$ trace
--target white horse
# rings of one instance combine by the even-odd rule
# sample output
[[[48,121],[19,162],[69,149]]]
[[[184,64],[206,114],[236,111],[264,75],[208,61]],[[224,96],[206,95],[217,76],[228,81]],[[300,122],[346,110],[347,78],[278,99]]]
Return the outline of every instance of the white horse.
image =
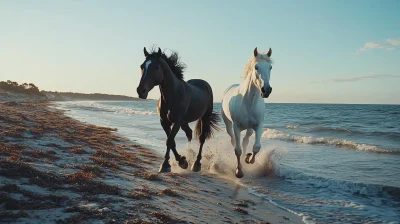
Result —
[[[255,157],[261,147],[260,139],[262,134],[264,119],[265,104],[263,98],[268,98],[272,91],[269,81],[272,67],[272,60],[270,59],[272,52],[271,47],[268,52],[265,54],[257,52],[257,46],[248,63],[245,67],[243,81],[240,85],[236,84],[232,85],[225,90],[222,102],[222,117],[226,126],[226,132],[230,135],[232,144],[235,148],[235,152],[237,159],[237,168],[235,173],[237,178],[242,178],[243,176],[242,166],[240,162],[240,157],[242,153],[242,149],[240,143],[241,131],[247,130],[245,137],[243,139],[243,150],[245,151],[248,144],[250,136],[253,134],[253,130],[256,132],[255,141],[253,148],[253,154],[249,153],[246,155],[245,162],[253,164],[255,161]]]

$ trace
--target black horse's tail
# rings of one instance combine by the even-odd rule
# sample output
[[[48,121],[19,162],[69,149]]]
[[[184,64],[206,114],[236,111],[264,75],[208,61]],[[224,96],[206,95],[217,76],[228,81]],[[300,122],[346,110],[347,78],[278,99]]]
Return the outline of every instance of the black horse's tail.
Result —
[[[195,129],[196,137],[198,137],[200,141],[208,139],[212,137],[214,131],[218,131],[219,129],[218,123],[220,122],[220,118],[218,114],[218,113],[212,111],[207,113],[204,116],[196,122]]]

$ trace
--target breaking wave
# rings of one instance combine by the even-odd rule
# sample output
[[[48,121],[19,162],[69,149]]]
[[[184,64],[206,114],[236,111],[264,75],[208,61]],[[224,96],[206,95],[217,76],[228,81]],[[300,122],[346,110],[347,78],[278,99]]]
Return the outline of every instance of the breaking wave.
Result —
[[[356,131],[354,131],[349,129],[343,128],[324,127],[322,126],[317,126],[310,128],[309,131],[314,132],[318,132],[322,131],[323,132],[332,132],[341,133],[345,132],[346,133],[351,133]]]
[[[157,115],[157,113],[152,111],[142,111],[130,109],[122,108],[120,109],[115,111],[115,113],[131,114],[140,115]]]
[[[298,125],[286,125],[285,127],[289,129],[296,129],[300,126]]]
[[[75,102],[67,102],[68,106],[71,109],[89,110],[92,111],[105,112],[117,114],[139,115],[157,115],[157,112],[155,111],[144,110],[139,108],[133,108],[121,106],[117,106],[109,105],[97,102],[87,101],[79,101]]]
[[[275,129],[271,129],[267,128],[262,135],[263,138],[272,139],[277,139],[290,141],[298,143],[309,144],[318,144],[329,145],[341,148],[355,149],[361,151],[365,151],[379,153],[396,154],[400,154],[400,150],[389,150],[380,148],[374,145],[362,144],[357,143],[352,141],[341,139],[331,138],[317,137],[305,136],[291,135]]]
[[[283,178],[287,181],[290,181],[296,183],[296,186],[301,185],[311,185],[315,188],[327,188],[333,191],[344,192],[362,196],[375,197],[389,196],[395,199],[400,200],[400,188],[396,187],[377,184],[356,183],[348,181],[340,180],[333,180],[322,177],[311,176],[287,167],[281,167],[275,164],[275,169],[274,171],[276,176]]]

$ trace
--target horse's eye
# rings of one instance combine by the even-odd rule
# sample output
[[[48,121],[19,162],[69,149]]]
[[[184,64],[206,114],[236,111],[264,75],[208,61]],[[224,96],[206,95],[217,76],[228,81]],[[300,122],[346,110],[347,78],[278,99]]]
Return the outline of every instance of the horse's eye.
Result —
[[[256,70],[258,70],[258,66],[256,64],[255,69]]]
[[[272,66],[271,65],[270,70],[272,70]]]

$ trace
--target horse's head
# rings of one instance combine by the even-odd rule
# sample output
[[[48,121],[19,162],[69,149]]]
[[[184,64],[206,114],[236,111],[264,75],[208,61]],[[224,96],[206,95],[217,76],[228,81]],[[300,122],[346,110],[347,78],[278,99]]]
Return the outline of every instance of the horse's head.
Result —
[[[161,59],[162,53],[160,48],[158,48],[158,52],[157,52],[150,54],[147,51],[145,47],[144,49],[144,54],[146,58],[145,58],[144,62],[140,65],[142,76],[138,87],[137,88],[137,92],[140,98],[145,99],[147,98],[148,94],[154,87],[155,86],[161,84],[161,83],[163,79],[163,72],[161,66]]]
[[[272,54],[272,52],[271,47],[269,50],[267,54],[262,54],[258,52],[257,47],[254,49],[254,53],[255,61],[253,69],[254,75],[254,81],[257,87],[260,89],[262,98],[268,98],[272,91],[272,87],[271,87],[269,82],[272,68],[272,62],[270,58]]]

